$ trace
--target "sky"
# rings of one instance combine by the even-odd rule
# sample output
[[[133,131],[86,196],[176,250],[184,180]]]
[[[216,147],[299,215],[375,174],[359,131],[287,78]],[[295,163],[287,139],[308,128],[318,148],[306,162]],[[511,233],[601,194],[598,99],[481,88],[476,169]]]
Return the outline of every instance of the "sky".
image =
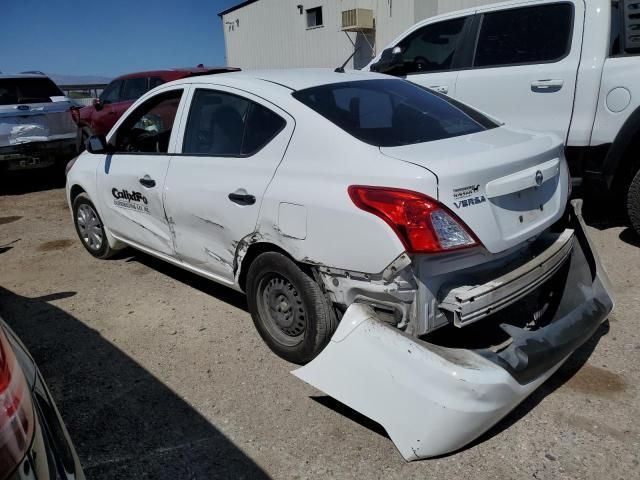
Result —
[[[27,70],[38,70],[49,74],[115,76],[132,72],[163,68],[194,66],[201,62],[207,65],[225,65],[224,36],[218,12],[242,2],[239,0],[0,0],[0,70],[4,73],[16,73]]]

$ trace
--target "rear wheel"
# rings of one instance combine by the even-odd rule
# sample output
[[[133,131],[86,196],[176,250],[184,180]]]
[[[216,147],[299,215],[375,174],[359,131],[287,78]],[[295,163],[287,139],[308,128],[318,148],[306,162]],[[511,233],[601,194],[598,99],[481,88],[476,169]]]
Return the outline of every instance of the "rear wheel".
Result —
[[[247,276],[247,295],[249,307],[255,326],[263,339],[273,352],[285,360],[298,364],[308,363],[319,354],[329,341],[337,326],[336,316],[331,305],[316,282],[287,256],[274,252],[268,252],[257,257],[250,266]]]
[[[638,235],[640,235],[640,169],[635,174],[635,176],[632,181],[627,194],[627,210],[630,221],[633,228]]]
[[[96,258],[105,259],[113,255],[115,252],[109,245],[102,221],[99,216],[95,207],[86,193],[81,193],[74,199],[73,206],[74,224],[78,235],[83,245],[88,252]]]

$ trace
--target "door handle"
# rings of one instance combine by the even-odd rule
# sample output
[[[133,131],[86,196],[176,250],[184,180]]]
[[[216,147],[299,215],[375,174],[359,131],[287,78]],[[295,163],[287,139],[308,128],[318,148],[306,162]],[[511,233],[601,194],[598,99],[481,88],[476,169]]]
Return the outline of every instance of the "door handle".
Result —
[[[229,194],[228,197],[231,201],[239,205],[246,206],[255,204],[256,200],[255,196],[245,193],[238,193],[234,192]]]
[[[543,80],[533,81],[531,84],[531,90],[536,93],[554,93],[560,91],[564,85],[564,81],[560,79],[547,79]]]
[[[445,85],[440,85],[442,86],[430,86],[429,88],[439,93],[447,95],[449,91],[449,87]]]
[[[145,175],[144,177],[139,179],[139,183],[145,187],[150,188],[152,188],[156,186],[156,182],[149,175]]]

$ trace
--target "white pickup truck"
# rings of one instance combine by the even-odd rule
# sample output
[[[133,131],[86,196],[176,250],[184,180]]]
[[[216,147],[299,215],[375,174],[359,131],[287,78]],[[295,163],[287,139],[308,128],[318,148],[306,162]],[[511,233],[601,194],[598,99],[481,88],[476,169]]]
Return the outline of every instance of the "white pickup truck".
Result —
[[[398,76],[470,104],[502,120],[510,126],[555,133],[565,141],[567,159],[575,183],[584,182],[588,188],[610,192],[625,200],[629,218],[635,230],[640,233],[640,157],[636,154],[640,141],[640,8],[638,0],[517,0],[445,14],[420,22],[398,37],[365,68]]]
[[[57,162],[67,161],[76,154],[76,128],[70,113],[71,104],[69,100],[54,82],[46,76],[38,74],[23,74],[21,75],[0,75],[0,172],[7,170],[18,170],[47,167],[53,165]]]

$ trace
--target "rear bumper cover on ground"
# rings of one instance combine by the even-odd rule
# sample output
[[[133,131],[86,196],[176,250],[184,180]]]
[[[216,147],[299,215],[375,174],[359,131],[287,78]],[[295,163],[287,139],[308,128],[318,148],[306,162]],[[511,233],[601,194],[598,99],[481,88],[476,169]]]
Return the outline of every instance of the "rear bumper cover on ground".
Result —
[[[298,377],[382,425],[405,459],[413,460],[441,455],[458,450],[482,434],[507,414],[554,373],[572,352],[591,337],[613,308],[608,279],[589,241],[581,215],[581,202],[574,202],[570,228],[575,230],[575,242],[562,295],[554,316],[547,326],[534,331],[528,331],[506,324],[501,327],[514,339],[503,351],[453,349],[434,345],[409,336],[377,319],[373,311],[365,305],[355,304],[349,307],[330,343],[320,355],[308,365],[293,372]]]

